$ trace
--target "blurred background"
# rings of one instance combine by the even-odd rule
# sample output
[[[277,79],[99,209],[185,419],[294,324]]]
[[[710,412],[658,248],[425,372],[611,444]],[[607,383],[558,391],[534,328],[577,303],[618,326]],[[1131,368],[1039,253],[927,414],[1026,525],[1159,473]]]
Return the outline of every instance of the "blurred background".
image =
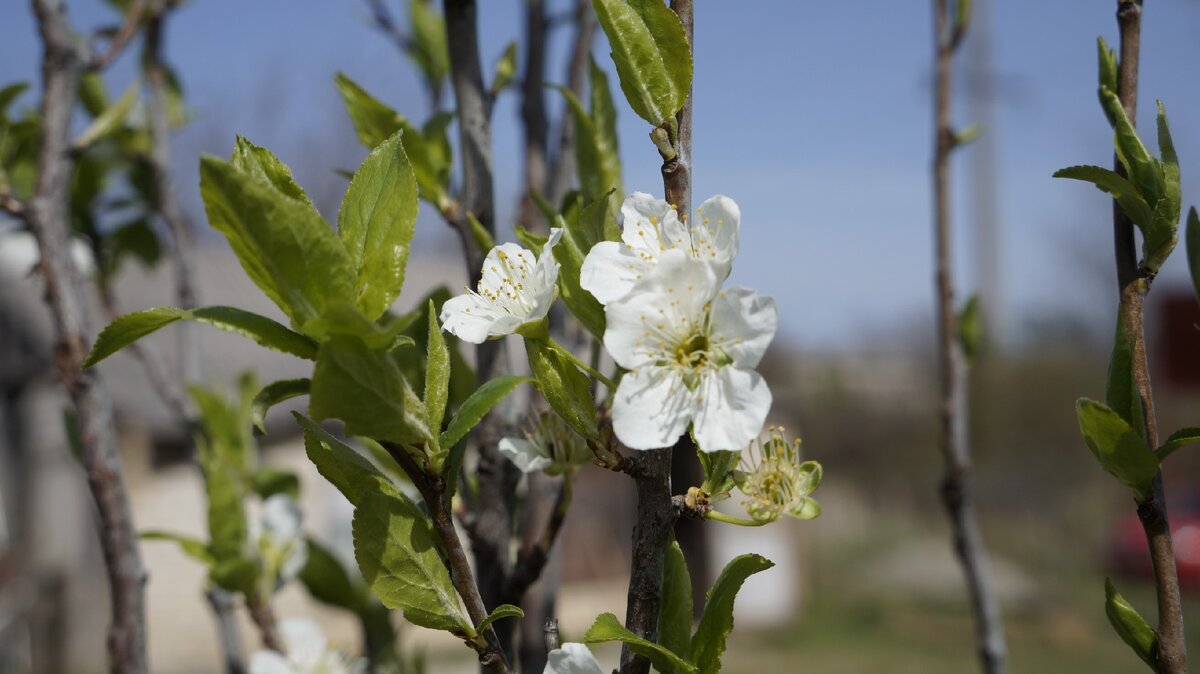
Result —
[[[975,667],[971,624],[938,495],[930,167],[933,146],[931,3],[817,3],[708,1],[696,9],[694,194],[728,194],[742,207],[741,251],[731,279],[777,298],[783,322],[763,371],[776,397],[772,420],[803,438],[806,455],[825,465],[821,518],[744,531],[710,525],[707,546],[716,569],[735,554],[756,550],[780,564],[746,585],[725,672],[962,672]],[[1033,4],[975,0],[975,20],[956,69],[954,117],[961,126],[979,121],[984,133],[951,164],[959,289],[980,297],[987,344],[971,370],[971,407],[977,502],[1004,611],[1014,672],[1129,671],[1139,666],[1103,617],[1103,577],[1116,574],[1122,591],[1148,617],[1155,612],[1147,562],[1127,494],[1088,457],[1072,412],[1077,396],[1101,397],[1116,308],[1109,200],[1088,186],[1049,177],[1061,166],[1112,163],[1111,133],[1096,101],[1096,36],[1116,42],[1114,4],[1080,0]],[[326,217],[334,220],[349,170],[365,157],[332,79],[342,71],[411,119],[424,120],[432,105],[416,69],[376,25],[366,1],[206,0],[183,5],[169,24],[165,52],[184,87],[189,121],[174,137],[172,167],[184,207],[198,226],[198,293],[205,304],[230,304],[283,318],[246,278],[221,236],[207,230],[197,188],[199,154],[228,155],[238,133],[278,154]],[[13,244],[0,248],[0,483],[5,511],[0,526],[0,584],[0,633],[19,620],[26,637],[51,647],[59,671],[101,672],[107,599],[88,495],[62,434],[62,405],[50,360],[50,327],[28,252]],[[177,425],[132,358],[119,354],[100,369],[115,402],[138,528],[203,532],[203,493]],[[579,635],[598,612],[623,612],[632,499],[629,481],[588,467],[564,531],[559,610],[565,636]],[[1200,4],[1176,0],[1148,5],[1143,22],[1140,127],[1153,129],[1154,98],[1166,103],[1182,168],[1185,209],[1200,193],[1200,96],[1192,65],[1200,61]],[[1147,335],[1163,431],[1200,424],[1200,320],[1181,251],[1167,262],[1147,306]],[[216,672],[216,639],[202,595],[204,572],[171,545],[147,542],[151,663],[160,672]],[[290,416],[278,409],[269,418],[263,460],[300,473],[307,527],[349,558],[349,505],[309,466]],[[1200,458],[1186,450],[1171,458],[1167,479],[1181,573],[1188,587],[1188,643],[1200,654]],[[498,239],[509,239],[522,189],[520,93],[511,88],[498,96],[493,119]],[[401,309],[439,284],[460,287],[465,280],[454,234],[424,202]],[[304,375],[301,363],[201,327],[205,383],[227,387],[242,369],[254,369],[260,381]],[[41,51],[30,9],[14,0],[0,7],[0,84],[32,82],[16,109],[35,104]],[[660,165],[644,124],[616,94],[625,190],[661,193]],[[510,40],[522,40],[524,6],[517,0],[480,1],[481,58],[488,73]],[[130,263],[116,280],[115,293],[125,311],[171,303],[171,270]],[[278,602],[279,614],[317,616],[338,646],[356,649],[355,625],[289,587]],[[404,648],[427,653],[430,671],[471,671],[465,649],[422,629],[404,628]],[[118,20],[108,4],[79,0],[68,3],[74,24],[94,28]],[[572,31],[551,28],[547,79],[563,82]],[[139,70],[134,51],[107,74],[109,91],[123,91]],[[597,31],[592,53],[616,84],[603,34]],[[177,355],[169,329],[150,341],[168,362]],[[574,0],[550,0],[549,15],[570,17]],[[562,99],[547,89],[546,104],[558,119]]]

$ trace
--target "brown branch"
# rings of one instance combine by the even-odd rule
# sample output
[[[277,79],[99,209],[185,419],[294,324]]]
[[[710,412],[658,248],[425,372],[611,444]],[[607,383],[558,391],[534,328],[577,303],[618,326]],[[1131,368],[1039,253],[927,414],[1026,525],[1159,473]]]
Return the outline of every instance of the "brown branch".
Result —
[[[110,41],[106,50],[102,53],[93,56],[89,64],[89,68],[102,71],[114,62],[137,34],[148,0],[131,0],[126,10],[124,18]]]
[[[488,613],[453,521],[445,479],[440,476],[431,476],[420,467],[404,448],[388,442],[381,443],[413,482],[426,504],[432,521],[446,552],[451,579],[466,608],[468,616],[474,625],[480,625]],[[485,644],[468,642],[477,652],[483,669],[492,674],[509,674],[508,664],[493,627],[489,626],[484,631]]]
[[[1179,674],[1187,671],[1187,658],[1180,591],[1162,476],[1160,471],[1153,480],[1150,498],[1137,504],[1137,510],[1150,550],[1156,585],[1158,616],[1158,672],[1165,674]],[[1139,270],[1133,225],[1115,201],[1113,207],[1114,247],[1120,296],[1118,310],[1124,336],[1132,346],[1132,372],[1144,416],[1144,437],[1151,448],[1159,446],[1155,406],[1148,367],[1144,334],[1144,295],[1149,292],[1152,279]],[[1120,31],[1120,57],[1118,75],[1118,96],[1131,124],[1136,120],[1142,0],[1118,0],[1117,19]],[[1124,176],[1120,161],[1115,159],[1115,169]]]
[[[252,620],[259,631],[263,647],[281,653],[285,652],[278,630],[277,620],[268,598],[263,596],[261,592],[256,592],[246,595],[246,608]]]
[[[548,22],[543,0],[526,0],[525,65],[521,88],[522,95],[521,114],[524,137],[524,187],[518,207],[517,221],[522,227],[536,231],[542,230],[537,225],[541,220],[538,209],[532,197],[532,190],[541,190],[546,181],[547,169],[547,142],[548,126],[545,99],[545,54],[548,35]]]
[[[575,12],[575,36],[567,71],[567,88],[573,92],[578,99],[583,100],[593,39],[597,22],[589,0],[578,0]],[[561,110],[557,146],[554,153],[550,156],[549,179],[545,187],[545,194],[552,204],[558,204],[569,187],[574,175],[575,165],[573,157],[573,122],[565,101]]]
[[[502,594],[505,598],[504,603],[518,604],[529,588],[540,576],[550,556],[551,551],[565,520],[571,500],[571,490],[570,477],[566,475],[558,489],[551,513],[539,536],[530,541],[520,552],[511,572],[508,574]]]
[[[93,373],[82,371],[87,341],[83,300],[69,249],[68,202],[75,161],[70,151],[71,120],[80,79],[90,56],[66,20],[65,9],[58,0],[33,0],[32,5],[44,47],[42,64],[43,88],[39,109],[41,124],[34,194],[27,205],[25,220],[37,239],[41,253],[40,270],[46,286],[46,296],[53,318],[57,342],[55,350],[60,377],[70,397],[77,424],[85,471],[98,515],[98,532],[109,581],[112,620],[108,637],[109,670],[123,674],[145,674],[146,669],[144,585],[146,579],[125,489],[113,425],[110,400],[96,384]]]
[[[949,199],[949,159],[956,143],[950,120],[951,72],[952,58],[963,36],[958,28],[950,35],[948,0],[935,0],[934,34],[936,67],[933,185],[935,207],[934,220],[936,247],[936,282],[938,313],[938,347],[941,386],[940,417],[941,452],[945,466],[941,487],[941,497],[951,524],[954,549],[962,567],[974,618],[981,669],[989,674],[1006,672],[1006,648],[998,601],[990,581],[986,549],[975,513],[972,495],[971,462],[968,438],[966,367],[957,332]]]

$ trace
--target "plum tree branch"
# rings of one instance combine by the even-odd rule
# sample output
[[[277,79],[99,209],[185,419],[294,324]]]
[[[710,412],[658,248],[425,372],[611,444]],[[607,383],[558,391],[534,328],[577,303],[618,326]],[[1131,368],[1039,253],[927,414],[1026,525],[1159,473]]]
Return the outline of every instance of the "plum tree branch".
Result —
[[[39,109],[41,123],[35,185],[23,217],[37,240],[41,254],[40,267],[56,335],[56,360],[61,380],[71,400],[86,477],[97,510],[99,538],[109,581],[111,616],[108,638],[109,670],[122,674],[143,674],[147,672],[144,589],[146,579],[123,477],[112,419],[111,402],[95,381],[95,375],[82,369],[88,343],[84,304],[77,273],[69,253],[70,233],[68,214],[69,192],[76,161],[70,150],[71,121],[81,76],[91,59],[88,50],[69,24],[61,0],[31,0],[43,46],[42,70],[43,86]]]
[[[933,175],[938,341],[941,386],[940,421],[941,450],[945,467],[941,485],[941,498],[951,524],[954,549],[963,570],[974,617],[981,669],[988,674],[999,674],[1006,671],[1006,648],[998,601],[990,581],[986,548],[974,511],[967,413],[967,376],[965,360],[958,337],[953,270],[949,197],[949,158],[957,143],[950,119],[952,59],[963,37],[966,17],[956,17],[953,29],[950,24],[948,0],[934,0],[934,30],[936,77],[934,104],[935,117]]]

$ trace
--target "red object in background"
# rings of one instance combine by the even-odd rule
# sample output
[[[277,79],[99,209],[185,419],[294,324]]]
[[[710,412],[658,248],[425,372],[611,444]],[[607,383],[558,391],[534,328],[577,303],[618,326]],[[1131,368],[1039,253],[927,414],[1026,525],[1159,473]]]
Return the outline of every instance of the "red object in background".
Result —
[[[1129,515],[1118,520],[1110,542],[1109,557],[1112,568],[1118,574],[1153,579],[1153,568],[1143,528],[1136,515]],[[1188,591],[1200,592],[1200,510],[1171,510],[1170,515],[1172,539],[1181,588]]]

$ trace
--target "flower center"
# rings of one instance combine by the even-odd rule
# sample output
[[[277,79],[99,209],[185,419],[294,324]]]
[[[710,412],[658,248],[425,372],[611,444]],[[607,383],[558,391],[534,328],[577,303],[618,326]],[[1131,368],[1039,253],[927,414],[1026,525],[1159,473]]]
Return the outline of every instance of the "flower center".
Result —
[[[691,369],[697,369],[702,367],[709,361],[710,340],[706,334],[694,334],[675,348],[675,359],[678,364]]]

